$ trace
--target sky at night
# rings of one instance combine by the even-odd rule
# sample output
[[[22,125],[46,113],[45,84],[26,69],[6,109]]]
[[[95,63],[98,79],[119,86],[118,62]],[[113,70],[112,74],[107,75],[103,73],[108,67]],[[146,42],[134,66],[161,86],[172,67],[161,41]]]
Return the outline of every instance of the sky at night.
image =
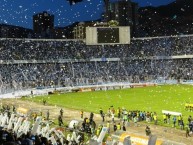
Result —
[[[95,20],[100,18],[101,14],[103,11],[104,5],[103,0],[82,0],[84,1],[71,6],[68,4],[70,3],[65,0],[0,0],[0,23],[21,26],[27,28],[32,28],[32,16],[37,13],[44,11],[48,11],[50,14],[54,14],[55,18],[55,26],[66,26],[73,23],[73,22],[89,20]],[[167,4],[176,0],[133,0],[131,1],[136,2],[141,6],[157,6]],[[115,0],[110,0],[113,1],[117,1]]]

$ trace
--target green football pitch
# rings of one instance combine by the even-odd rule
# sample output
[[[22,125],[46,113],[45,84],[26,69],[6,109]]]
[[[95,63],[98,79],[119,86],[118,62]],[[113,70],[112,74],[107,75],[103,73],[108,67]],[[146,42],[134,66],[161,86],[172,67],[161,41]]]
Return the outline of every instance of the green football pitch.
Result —
[[[59,94],[55,95],[41,96],[30,98],[34,101],[42,103],[42,99],[46,99],[47,103],[51,105],[55,105],[59,106],[78,110],[82,110],[90,112],[99,113],[99,108],[102,108],[105,113],[106,113],[109,107],[113,106],[116,110],[118,107],[127,109],[128,110],[135,110],[155,112],[158,114],[158,120],[162,121],[162,110],[166,110],[171,111],[178,112],[182,113],[185,123],[187,123],[187,119],[189,115],[193,116],[193,112],[185,110],[185,102],[193,103],[193,86],[189,85],[164,85],[160,86],[156,86],[140,88],[135,88],[116,90],[101,91],[89,92],[83,92],[71,93]]]

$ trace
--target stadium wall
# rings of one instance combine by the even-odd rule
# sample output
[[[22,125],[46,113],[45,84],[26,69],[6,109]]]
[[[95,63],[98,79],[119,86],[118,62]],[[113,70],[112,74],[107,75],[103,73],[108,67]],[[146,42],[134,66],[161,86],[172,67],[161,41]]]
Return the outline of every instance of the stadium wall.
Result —
[[[182,81],[175,80],[171,80],[160,79],[156,80],[153,80],[149,82],[139,83],[129,83],[125,82],[119,83],[108,83],[104,84],[80,86],[66,87],[51,87],[53,88],[39,87],[35,88],[26,90],[21,90],[5,94],[1,94],[1,98],[20,98],[23,96],[40,96],[52,94],[55,94],[56,91],[57,93],[64,92],[86,92],[95,91],[99,91],[104,90],[102,91],[111,90],[123,89],[132,88],[147,87],[161,85],[169,85],[182,84],[193,85],[193,80],[180,80]],[[33,95],[32,93],[33,91]]]
[[[3,94],[2,93],[1,98],[21,98],[23,96],[42,96],[46,95],[53,94],[57,91],[58,92],[81,92],[96,91],[105,90],[103,91],[109,90],[124,89],[129,88],[146,87],[151,86],[155,86],[158,84],[154,83],[108,83],[110,84],[93,85],[81,86],[67,87],[49,88],[40,88],[40,87],[29,90],[24,90],[16,91],[12,93]]]

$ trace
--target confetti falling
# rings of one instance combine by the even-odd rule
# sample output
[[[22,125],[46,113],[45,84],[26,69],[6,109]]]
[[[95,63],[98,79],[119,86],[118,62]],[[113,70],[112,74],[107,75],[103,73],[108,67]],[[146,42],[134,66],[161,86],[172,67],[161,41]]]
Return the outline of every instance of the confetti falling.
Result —
[[[85,1],[81,3],[71,6],[69,5],[67,1],[63,0],[58,0],[57,2],[53,1],[48,1],[44,0],[38,1],[38,2],[34,0],[28,1],[23,0],[19,1],[15,1],[4,0],[0,1],[0,11],[1,13],[0,18],[0,22],[2,23],[15,25],[22,26],[28,28],[32,28],[32,16],[37,13],[44,11],[48,11],[50,13],[55,15],[55,25],[58,26],[66,26],[78,21],[93,20],[99,19],[101,15],[103,8],[103,2],[102,0],[96,1]]]

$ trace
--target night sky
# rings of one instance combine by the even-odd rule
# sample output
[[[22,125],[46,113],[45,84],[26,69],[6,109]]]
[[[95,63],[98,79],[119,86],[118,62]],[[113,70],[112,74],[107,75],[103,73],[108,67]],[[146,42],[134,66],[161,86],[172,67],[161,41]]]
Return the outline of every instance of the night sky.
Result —
[[[68,4],[70,3],[65,0],[0,0],[0,23],[21,26],[27,28],[32,28],[32,16],[37,13],[44,11],[47,11],[55,16],[55,26],[66,26],[73,23],[73,22],[89,20],[94,20],[100,18],[104,5],[103,0],[82,0],[84,1],[71,6]],[[176,0],[131,0],[139,3],[139,6],[157,6],[167,4]],[[115,0],[110,0],[113,1],[117,1]]]

